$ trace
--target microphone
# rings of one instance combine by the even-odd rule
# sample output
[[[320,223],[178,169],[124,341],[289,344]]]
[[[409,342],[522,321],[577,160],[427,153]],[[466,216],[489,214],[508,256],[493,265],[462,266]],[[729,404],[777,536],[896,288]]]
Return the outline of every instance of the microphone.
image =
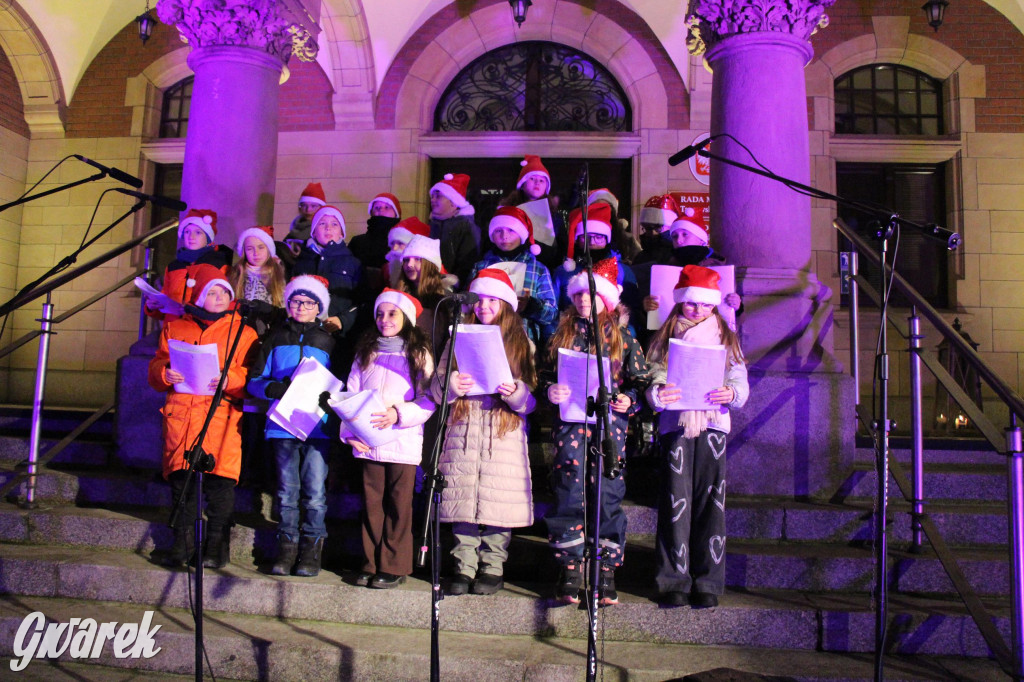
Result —
[[[699,141],[695,144],[685,147],[671,156],[668,161],[669,166],[676,166],[696,155],[699,150],[704,148],[715,136],[709,136]]]
[[[143,201],[149,201],[155,206],[166,208],[177,212],[181,212],[187,210],[187,204],[182,201],[158,195],[151,195],[135,191],[122,188],[115,188],[115,191],[126,195],[131,196]]]
[[[480,300],[480,296],[474,292],[466,291],[465,292],[455,293],[448,296],[447,298],[464,305],[470,305],[474,304]]]
[[[83,156],[75,153],[73,157],[96,168],[105,174],[116,180],[132,186],[136,188],[141,188],[143,184],[142,180],[123,171],[113,167],[109,167]]]
[[[961,244],[962,240],[961,235],[957,233],[941,227],[935,224],[926,224],[925,229],[934,237],[941,241],[945,241],[947,250],[952,251],[956,250]]]

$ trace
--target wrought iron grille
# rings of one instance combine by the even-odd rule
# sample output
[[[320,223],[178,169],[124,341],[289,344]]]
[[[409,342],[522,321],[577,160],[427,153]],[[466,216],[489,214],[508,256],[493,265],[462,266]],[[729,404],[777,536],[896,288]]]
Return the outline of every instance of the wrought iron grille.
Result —
[[[506,46],[486,53],[461,71],[446,89],[435,111],[435,130],[447,132],[490,131],[586,131],[617,132],[630,130],[632,126],[630,106],[624,92],[612,75],[591,56],[562,45],[539,41],[531,41]]]
[[[873,64],[849,72],[835,80],[835,133],[840,134],[892,135],[943,135],[942,83],[919,71],[894,64]]]
[[[181,138],[186,137],[188,124],[194,76],[189,76],[170,87],[164,92],[160,131],[160,138]]]

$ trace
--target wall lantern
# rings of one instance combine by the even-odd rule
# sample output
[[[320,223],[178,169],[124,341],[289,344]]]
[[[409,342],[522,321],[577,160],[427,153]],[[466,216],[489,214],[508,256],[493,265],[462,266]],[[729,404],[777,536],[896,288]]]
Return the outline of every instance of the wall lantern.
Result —
[[[512,10],[513,18],[519,28],[525,22],[528,9],[532,4],[532,0],[508,0]]]
[[[150,14],[149,2],[147,1],[145,11],[134,19],[138,25],[139,37],[144,45],[151,36],[156,21]]]
[[[948,0],[929,0],[920,8],[925,11],[929,25],[937,32],[939,26],[943,23],[944,13],[949,4]]]

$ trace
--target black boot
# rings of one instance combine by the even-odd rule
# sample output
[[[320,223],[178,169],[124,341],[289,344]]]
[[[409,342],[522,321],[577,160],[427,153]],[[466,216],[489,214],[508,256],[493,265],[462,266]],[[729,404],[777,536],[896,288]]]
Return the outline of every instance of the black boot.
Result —
[[[271,575],[285,576],[290,575],[298,554],[298,543],[287,536],[282,535],[278,537],[277,554],[275,561],[270,570]]]
[[[571,564],[563,566],[557,583],[555,589],[555,595],[558,600],[573,604],[580,603],[579,592],[583,584],[583,565],[579,562],[575,562]]]
[[[294,571],[294,575],[304,577],[313,577],[319,574],[321,566],[321,558],[324,541],[324,538],[314,538],[310,536],[304,536],[300,538],[299,549],[299,557]]]
[[[190,526],[182,526],[174,529],[174,543],[169,552],[162,560],[162,565],[167,567],[176,568],[184,566],[186,562],[192,558],[194,551],[194,529]]]
[[[217,569],[223,568],[229,562],[230,548],[230,526],[224,527],[215,527],[211,525],[209,529],[208,537],[206,542],[203,563],[204,568]]]

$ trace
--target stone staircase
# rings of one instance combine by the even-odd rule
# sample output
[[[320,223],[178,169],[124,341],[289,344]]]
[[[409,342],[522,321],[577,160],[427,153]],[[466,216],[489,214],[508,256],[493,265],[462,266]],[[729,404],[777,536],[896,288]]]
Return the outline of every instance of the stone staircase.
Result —
[[[715,610],[658,607],[652,585],[655,516],[650,494],[657,477],[649,461],[637,460],[630,471],[629,540],[625,566],[617,576],[622,604],[600,610],[598,652],[604,678],[639,680],[698,679],[871,679],[873,642],[871,518],[874,481],[869,452],[860,450],[854,466],[832,500],[798,500],[767,496],[731,495],[728,506],[727,593]],[[16,631],[27,614],[40,610],[54,623],[89,617],[98,621],[137,622],[152,609],[161,651],[152,659],[117,661],[108,647],[99,661],[32,661],[26,670],[44,679],[127,679],[132,675],[190,675],[194,664],[189,572],[162,569],[149,558],[156,547],[168,547],[169,490],[152,470],[124,467],[101,426],[90,442],[77,443],[42,472],[37,490],[38,508],[27,512],[8,500],[0,501],[0,677],[6,677]],[[218,679],[329,680],[426,679],[429,669],[430,584],[421,575],[392,591],[371,590],[350,584],[359,562],[359,496],[345,490],[344,475],[329,498],[329,541],[324,570],[316,579],[270,577],[260,567],[274,549],[271,496],[256,489],[238,489],[230,566],[205,573],[205,644],[212,669]],[[446,597],[440,604],[442,677],[446,680],[575,680],[584,677],[587,612],[547,598],[555,569],[538,524],[515,535],[506,572],[506,589],[493,597]],[[908,505],[894,498],[891,504],[888,680],[1006,680],[931,551],[910,554]],[[930,452],[926,483],[930,513],[960,557],[963,569],[996,618],[996,625],[1008,640],[1009,616],[1004,469],[991,452]],[[18,471],[26,450],[15,426],[0,417],[0,486]],[[550,504],[543,480],[543,451],[537,449],[535,465],[538,519]]]

